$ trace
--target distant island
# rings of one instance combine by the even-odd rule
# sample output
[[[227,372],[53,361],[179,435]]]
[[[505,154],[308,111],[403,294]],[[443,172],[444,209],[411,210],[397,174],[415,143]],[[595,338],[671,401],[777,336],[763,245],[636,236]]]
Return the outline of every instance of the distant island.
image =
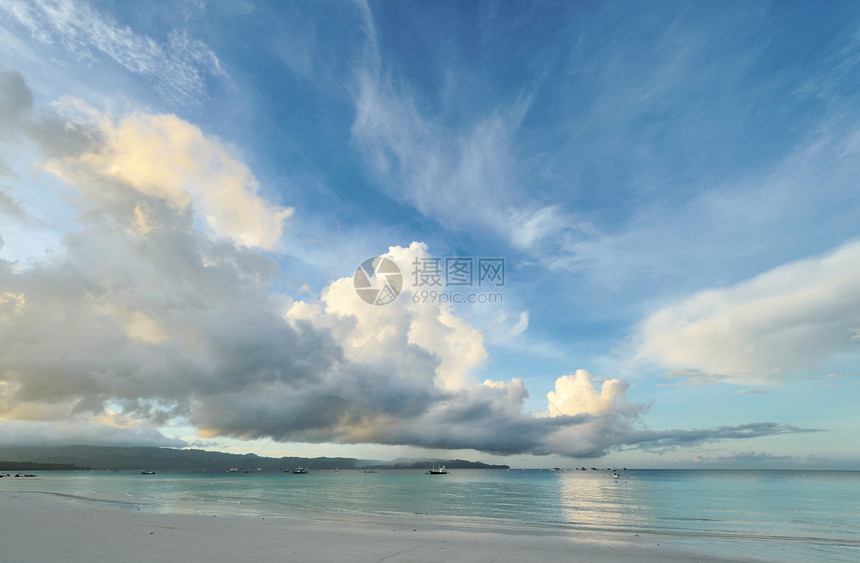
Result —
[[[456,460],[412,460],[400,459],[392,461],[368,460],[338,457],[284,457],[276,458],[259,456],[255,454],[235,454],[195,449],[181,449],[150,447],[112,447],[75,445],[59,447],[0,447],[0,459],[15,461],[0,461],[0,467],[4,470],[134,470],[223,471],[231,468],[266,471],[273,471],[297,467],[307,467],[313,470],[363,468],[368,467],[392,469],[423,469],[435,464],[445,465],[450,469],[509,469],[508,465],[490,465],[478,461]]]
[[[27,461],[10,461],[0,460],[0,471],[22,471],[45,470],[67,470],[72,471],[91,470],[94,468],[87,466],[79,466],[72,463],[46,463]]]
[[[444,465],[448,469],[509,469],[509,465],[492,465],[477,461],[470,461],[457,459],[455,460],[437,460],[423,459],[421,460],[397,460],[381,463],[376,467],[390,469],[425,469],[432,465]]]

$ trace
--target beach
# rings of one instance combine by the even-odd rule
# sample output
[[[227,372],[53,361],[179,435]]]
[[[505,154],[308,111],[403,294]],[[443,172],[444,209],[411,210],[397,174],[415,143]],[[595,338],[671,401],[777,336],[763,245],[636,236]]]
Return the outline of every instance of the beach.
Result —
[[[142,561],[165,560],[192,562],[232,561],[243,559],[327,561],[534,561],[744,561],[748,559],[722,559],[714,554],[698,553],[664,542],[658,537],[622,537],[618,534],[546,531],[520,525],[480,527],[438,520],[374,517],[364,520],[333,518],[270,518],[223,514],[158,513],[130,504],[53,493],[0,491],[3,520],[0,535],[4,562],[22,562],[58,560],[75,562],[92,561]]]

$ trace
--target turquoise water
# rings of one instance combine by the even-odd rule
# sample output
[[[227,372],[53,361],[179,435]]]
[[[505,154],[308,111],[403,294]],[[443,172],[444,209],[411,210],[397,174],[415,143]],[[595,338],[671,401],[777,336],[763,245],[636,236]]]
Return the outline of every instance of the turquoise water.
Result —
[[[802,471],[628,470],[615,480],[607,471],[539,471],[453,470],[446,476],[429,476],[418,470],[384,470],[371,474],[350,470],[340,472],[320,471],[304,475],[276,473],[163,473],[151,476],[122,472],[40,472],[37,479],[0,479],[0,493],[5,490],[54,492],[84,498],[133,503],[143,510],[208,514],[234,514],[258,517],[345,518],[377,517],[442,520],[467,525],[513,524],[560,533],[608,532],[622,539],[637,535],[721,554],[784,561],[860,561],[860,471]]]

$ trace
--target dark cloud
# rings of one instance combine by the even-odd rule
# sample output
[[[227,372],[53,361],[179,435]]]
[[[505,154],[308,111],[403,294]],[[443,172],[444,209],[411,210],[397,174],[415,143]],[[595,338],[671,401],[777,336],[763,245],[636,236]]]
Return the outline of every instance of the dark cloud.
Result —
[[[723,426],[713,429],[676,430],[662,431],[636,431],[631,433],[628,439],[629,443],[634,444],[645,449],[662,450],[725,440],[747,439],[773,435],[814,432],[818,432],[822,430],[798,427],[793,425],[770,422],[760,422],[733,426]]]
[[[97,128],[86,126],[81,122],[74,122],[62,117],[52,110],[34,108],[32,93],[22,74],[16,70],[0,70],[0,141],[10,141],[28,138],[34,142],[37,149],[45,158],[60,158],[80,155],[83,151],[94,148],[101,140],[101,134]],[[14,173],[5,162],[0,161],[0,173],[5,176],[15,177]]]
[[[33,110],[33,96],[20,72],[12,70],[0,70],[0,140],[7,136],[13,136],[26,121]]]

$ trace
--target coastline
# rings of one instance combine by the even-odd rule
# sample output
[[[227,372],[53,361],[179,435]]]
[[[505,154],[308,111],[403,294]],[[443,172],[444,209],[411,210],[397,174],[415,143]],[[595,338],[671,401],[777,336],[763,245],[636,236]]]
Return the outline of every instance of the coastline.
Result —
[[[77,562],[98,560],[109,561],[179,560],[187,563],[235,560],[239,558],[300,558],[312,561],[519,561],[526,560],[559,561],[655,562],[660,561],[754,561],[762,559],[724,559],[713,553],[694,552],[676,542],[658,537],[625,537],[610,533],[539,531],[532,527],[501,525],[488,528],[449,523],[443,520],[374,518],[362,520],[339,518],[305,520],[301,518],[264,518],[214,512],[209,515],[141,510],[136,504],[77,497],[55,493],[0,491],[0,504],[6,516],[0,534],[5,560],[18,562],[54,560]]]

